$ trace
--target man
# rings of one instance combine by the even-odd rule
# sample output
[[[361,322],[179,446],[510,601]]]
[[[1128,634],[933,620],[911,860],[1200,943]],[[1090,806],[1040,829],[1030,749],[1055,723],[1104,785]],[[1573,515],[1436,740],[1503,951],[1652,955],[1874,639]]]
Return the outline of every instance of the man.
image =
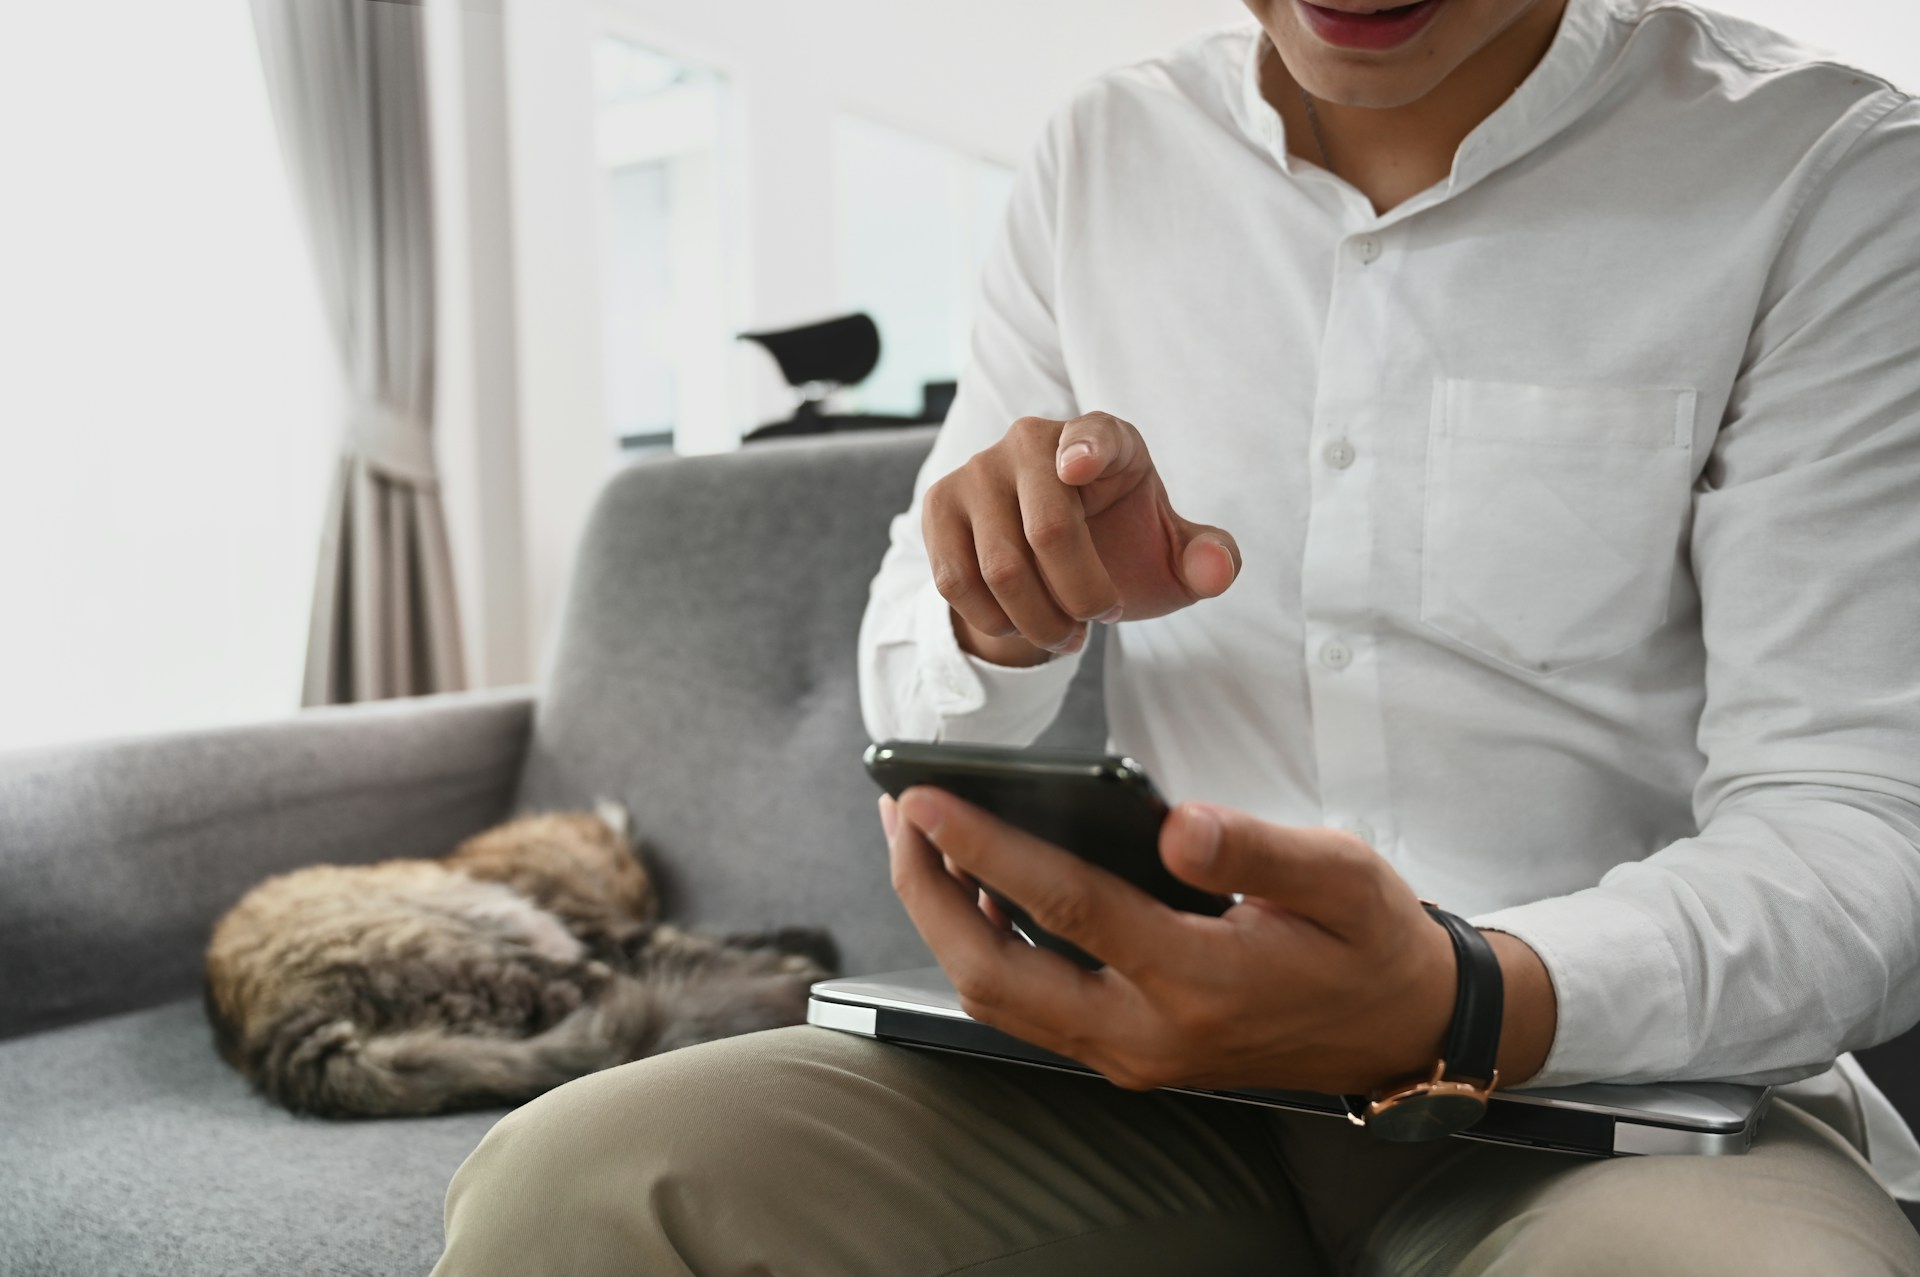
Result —
[[[1920,107],[1891,87],[1726,16],[1644,0],[1432,0],[1372,14],[1365,3],[1249,0],[1257,21],[1099,80],[1054,121],[1014,193],[1006,234],[986,271],[972,365],[876,582],[861,641],[864,711],[875,736],[1030,741],[1055,714],[1092,622],[1107,622],[1110,731],[1178,798],[1161,850],[1181,878],[1246,899],[1220,920],[1181,915],[935,791],[883,805],[898,893],[975,1016],[1092,1064],[1117,1085],[794,1029],[672,1055],[573,1084],[503,1122],[453,1183],[445,1271],[948,1273],[1896,1273],[1920,1271],[1920,1246],[1858,1150],[1891,1181],[1915,1167],[1912,1138],[1849,1062],[1778,1104],[1749,1156],[1593,1161],[1451,1141],[1387,1144],[1341,1124],[1149,1090],[1242,1084],[1381,1094],[1433,1072],[1455,1009],[1455,951],[1414,893],[1473,917],[1505,975],[1500,1084],[1711,1077],[1800,1080],[1920,1019],[1920,684],[1911,647],[1920,611]],[[1095,975],[1011,938],[970,880],[989,881],[1109,965]]]

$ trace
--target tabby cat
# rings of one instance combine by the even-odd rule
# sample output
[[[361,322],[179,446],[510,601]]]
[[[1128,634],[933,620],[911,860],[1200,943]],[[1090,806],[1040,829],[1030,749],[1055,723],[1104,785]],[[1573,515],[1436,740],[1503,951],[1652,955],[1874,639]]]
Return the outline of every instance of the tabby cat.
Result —
[[[266,1096],[292,1110],[327,1116],[413,1115],[522,1101],[586,1073],[684,1045],[803,1020],[809,983],[830,974],[838,959],[831,936],[808,928],[709,939],[660,924],[654,886],[629,835],[626,811],[606,803],[596,810],[520,818],[467,840],[444,860],[399,860],[359,867],[316,866],[272,878],[252,890],[216,925],[206,957],[206,1002],[220,1054]]]

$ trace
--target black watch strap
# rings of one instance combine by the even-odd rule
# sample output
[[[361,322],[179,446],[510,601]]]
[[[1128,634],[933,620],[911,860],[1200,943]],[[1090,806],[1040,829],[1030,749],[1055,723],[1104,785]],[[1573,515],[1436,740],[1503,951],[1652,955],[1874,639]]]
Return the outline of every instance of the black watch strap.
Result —
[[[1462,918],[1423,901],[1428,914],[1448,931],[1453,943],[1457,970],[1455,1006],[1444,1046],[1445,1075],[1448,1080],[1469,1080],[1486,1085],[1495,1077],[1504,1008],[1503,979],[1499,961],[1486,937]]]

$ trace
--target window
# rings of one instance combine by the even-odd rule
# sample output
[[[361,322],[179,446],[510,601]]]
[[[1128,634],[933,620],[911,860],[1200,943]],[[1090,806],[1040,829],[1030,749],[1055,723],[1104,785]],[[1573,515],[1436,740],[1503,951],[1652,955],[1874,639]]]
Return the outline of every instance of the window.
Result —
[[[8,351],[0,404],[0,748],[281,716],[298,708],[323,502],[339,441],[337,374],[306,245],[283,165],[247,7],[102,0],[91,5],[12,5],[0,51],[0,153],[7,156],[8,195],[0,244],[0,333]]]
[[[848,396],[859,411],[913,414],[921,409],[924,383],[955,380],[967,360],[973,304],[980,267],[998,229],[1012,185],[1013,170],[958,150],[856,118],[840,117],[834,135],[837,256],[842,303],[847,311],[866,310],[881,329],[882,357],[874,373]]]
[[[723,78],[616,36],[603,36],[596,44],[597,151],[602,178],[602,305],[606,402],[612,430],[629,452],[672,447],[689,453],[730,447],[739,438],[732,408],[733,309],[729,302],[728,223],[723,146],[727,89]]]

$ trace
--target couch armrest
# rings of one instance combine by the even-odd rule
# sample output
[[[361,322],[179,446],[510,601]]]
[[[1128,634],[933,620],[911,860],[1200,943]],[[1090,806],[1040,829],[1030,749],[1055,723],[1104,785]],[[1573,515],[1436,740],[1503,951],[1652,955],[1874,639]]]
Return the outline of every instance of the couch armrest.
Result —
[[[359,863],[396,857],[436,855],[507,814],[529,738],[533,703],[528,689],[508,689],[314,710],[278,722],[0,754],[0,1038],[146,1006],[196,991],[209,927],[246,890],[269,875],[316,862]]]

